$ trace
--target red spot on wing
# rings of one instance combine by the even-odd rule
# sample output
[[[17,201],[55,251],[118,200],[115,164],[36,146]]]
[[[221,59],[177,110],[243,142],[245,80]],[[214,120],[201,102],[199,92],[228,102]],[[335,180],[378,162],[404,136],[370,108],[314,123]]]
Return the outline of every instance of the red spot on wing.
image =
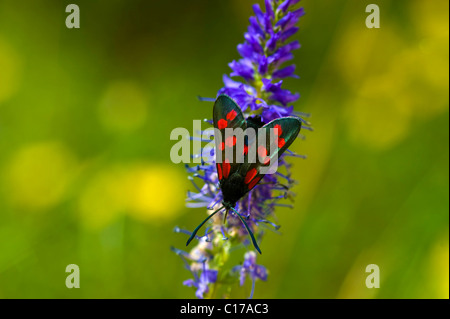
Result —
[[[250,183],[251,180],[255,177],[257,173],[257,169],[256,168],[252,168],[254,169],[249,170],[246,175],[245,178],[244,182],[247,184]]]
[[[276,124],[274,127],[275,135],[280,136],[282,135],[282,129],[280,124]]]
[[[263,146],[262,145],[258,147],[258,152],[259,156],[263,158],[267,156],[267,149]]]
[[[281,138],[279,138],[278,141],[278,147],[281,148],[285,145],[285,139]]]
[[[257,183],[261,180],[262,176],[258,176],[260,177],[253,179],[253,181],[249,184],[248,189],[250,190],[255,187]]]
[[[224,163],[223,164],[223,177],[228,178],[230,171],[230,161],[229,163],[228,159],[225,159]]]
[[[220,119],[217,124],[219,129],[223,129],[227,127],[228,126],[228,122],[224,119]]]
[[[223,151],[225,147],[225,143],[223,141],[219,146],[219,148],[222,152]]]
[[[220,164],[217,164],[217,168],[218,176],[219,180],[221,180],[223,176],[222,173],[222,169]]]
[[[228,136],[230,137],[226,138],[225,143],[228,147],[233,147],[236,143],[236,136]]]
[[[243,155],[249,154],[248,153],[248,146],[246,145],[244,145],[243,151]]]
[[[231,121],[234,120],[235,116],[236,118],[237,112],[235,110],[231,110],[227,115],[226,118]]]
[[[263,146],[262,145],[258,147],[258,154],[261,161],[264,165],[268,164],[270,162],[270,158],[267,155],[267,149]]]

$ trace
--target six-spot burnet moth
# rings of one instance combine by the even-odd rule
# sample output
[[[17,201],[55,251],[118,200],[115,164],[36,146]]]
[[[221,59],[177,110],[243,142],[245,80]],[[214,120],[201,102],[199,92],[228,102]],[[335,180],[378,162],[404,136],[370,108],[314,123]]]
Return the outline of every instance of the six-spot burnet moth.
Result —
[[[273,167],[277,167],[277,160],[296,138],[301,128],[301,121],[295,117],[284,117],[276,119],[264,125],[260,122],[250,118],[245,120],[242,111],[233,99],[226,95],[221,95],[216,99],[213,109],[213,122],[215,130],[215,148],[217,172],[223,199],[222,206],[211,214],[200,224],[195,228],[187,242],[186,247],[191,242],[200,228],[212,217],[219,212],[225,209],[224,221],[226,221],[227,214],[231,210],[237,215],[244,225],[251,238],[253,245],[261,255],[261,251],[252,232],[244,219],[235,208],[236,204],[243,196],[254,188],[267,173],[273,173]],[[259,129],[257,134],[245,134],[255,128]],[[229,134],[231,131],[239,131],[241,134]]]

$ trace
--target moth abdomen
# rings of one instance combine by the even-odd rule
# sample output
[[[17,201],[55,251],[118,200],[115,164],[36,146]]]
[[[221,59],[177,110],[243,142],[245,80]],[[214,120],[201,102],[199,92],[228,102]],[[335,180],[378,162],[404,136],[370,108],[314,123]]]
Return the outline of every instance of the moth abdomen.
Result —
[[[236,173],[231,174],[228,179],[222,181],[221,186],[224,202],[233,203],[235,204],[247,191],[248,189],[245,187],[244,178],[239,172],[234,172]]]

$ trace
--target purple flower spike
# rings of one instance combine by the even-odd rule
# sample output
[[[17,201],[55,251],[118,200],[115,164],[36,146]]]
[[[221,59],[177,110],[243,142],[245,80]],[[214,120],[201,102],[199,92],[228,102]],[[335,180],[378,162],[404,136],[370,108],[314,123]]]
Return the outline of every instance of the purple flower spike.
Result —
[[[232,61],[229,65],[232,71],[229,75],[223,75],[223,86],[216,95],[225,94],[229,96],[239,105],[248,124],[255,127],[260,127],[277,118],[303,114],[294,112],[292,104],[301,96],[283,87],[283,79],[289,77],[297,78],[295,65],[284,66],[285,62],[290,61],[294,58],[293,51],[301,48],[298,40],[286,41],[298,31],[297,23],[304,13],[303,9],[292,9],[300,0],[264,0],[265,13],[258,4],[253,5],[254,16],[249,18],[249,25],[244,35],[244,42],[236,46],[241,59]],[[242,246],[252,249],[252,244],[248,238],[248,233],[237,215],[229,213],[224,224],[221,217],[212,219],[203,236],[196,236],[197,245],[189,253],[173,249],[183,260],[187,269],[192,273],[193,279],[186,280],[183,284],[195,288],[196,298],[206,298],[212,286],[218,284],[218,276],[220,271],[220,278],[233,278],[243,285],[247,277],[251,279],[252,287],[250,298],[254,295],[256,280],[266,281],[269,272],[264,266],[256,264],[256,254],[253,250],[245,253],[242,265],[226,268],[223,262],[233,251]],[[294,195],[290,190],[295,183],[291,176],[288,157],[302,157],[288,150],[279,158],[277,173],[270,175],[265,175],[263,181],[237,202],[235,208],[245,219],[248,226],[253,232],[258,241],[262,239],[264,229],[272,229],[276,231],[280,226],[273,222],[276,206],[290,207],[282,202]],[[223,197],[219,185],[218,175],[215,163],[215,153],[211,149],[210,156],[211,160],[194,166],[187,166],[188,177],[196,190],[188,192],[187,207],[207,207],[210,211],[218,209]],[[189,236],[193,233],[176,228],[178,233]],[[309,122],[300,118],[304,128],[308,129]],[[228,281],[221,281],[219,285],[229,285]],[[240,276],[233,276],[237,271]]]

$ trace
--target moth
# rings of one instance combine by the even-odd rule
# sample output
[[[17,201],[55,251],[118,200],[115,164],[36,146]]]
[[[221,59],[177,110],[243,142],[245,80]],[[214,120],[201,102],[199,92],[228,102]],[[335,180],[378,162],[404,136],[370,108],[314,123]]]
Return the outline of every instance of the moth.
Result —
[[[250,117],[246,120],[241,110],[235,101],[227,95],[221,95],[216,99],[213,109],[213,122],[215,130],[215,142],[216,165],[219,183],[223,198],[222,206],[211,214],[200,224],[195,228],[187,242],[186,247],[191,242],[200,228],[211,218],[220,211],[225,210],[224,223],[230,210],[236,214],[244,225],[250,236],[255,248],[261,255],[261,251],[251,230],[242,216],[235,208],[238,201],[251,190],[255,188],[274,163],[293,142],[301,131],[301,121],[295,117],[284,117],[276,119],[264,125],[259,118]],[[228,129],[245,132],[249,127],[258,132],[253,136],[242,135],[244,141],[238,141],[236,135],[227,134]],[[259,146],[260,134],[265,134],[265,143]]]

